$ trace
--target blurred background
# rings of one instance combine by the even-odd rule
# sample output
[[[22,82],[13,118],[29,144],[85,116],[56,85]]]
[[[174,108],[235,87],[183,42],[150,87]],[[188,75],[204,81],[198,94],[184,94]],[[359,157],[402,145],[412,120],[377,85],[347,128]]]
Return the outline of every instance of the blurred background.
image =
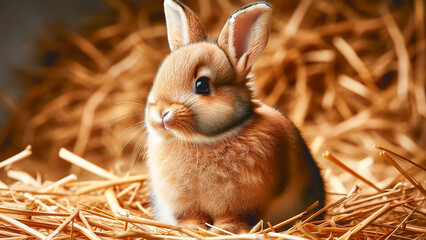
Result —
[[[28,0],[17,0],[15,1],[0,1],[0,32],[4,33],[0,39],[0,71],[0,87],[3,93],[7,93],[8,97],[14,102],[18,102],[24,93],[23,89],[16,75],[16,71],[21,68],[27,68],[39,64],[34,57],[37,51],[36,39],[40,38],[42,34],[48,32],[48,25],[58,21],[74,30],[82,30],[82,25],[92,14],[102,12],[108,10],[108,5],[106,1],[101,0],[83,1],[85,0],[67,1],[45,0],[26,1]],[[8,114],[4,106],[0,110],[0,122],[3,126],[8,118]],[[3,101],[2,105],[6,105]]]
[[[331,193],[347,193],[355,184],[365,186],[365,190],[375,190],[332,163],[323,154],[328,151],[342,162],[376,184],[380,188],[386,188],[401,180],[400,174],[378,155],[377,145],[394,151],[421,165],[426,165],[425,38],[424,0],[384,1],[303,0],[271,1],[274,10],[270,40],[265,51],[253,69],[258,98],[287,114],[301,130],[323,171]],[[46,179],[57,179],[69,172],[82,173],[59,158],[58,151],[62,146],[94,163],[119,174],[127,171],[132,162],[142,163],[145,131],[142,124],[145,100],[160,62],[169,53],[162,5],[162,1],[89,0],[67,1],[42,0],[32,1],[0,1],[0,31],[4,33],[0,41],[1,116],[0,139],[0,161],[21,151],[29,144],[34,148],[30,159],[21,162],[13,167],[33,174],[40,173]],[[181,0],[199,15],[211,39],[215,39],[227,18],[238,8],[250,2],[245,0]],[[426,179],[425,173],[409,165],[402,166],[417,179]],[[6,172],[0,172],[0,178],[8,182]]]

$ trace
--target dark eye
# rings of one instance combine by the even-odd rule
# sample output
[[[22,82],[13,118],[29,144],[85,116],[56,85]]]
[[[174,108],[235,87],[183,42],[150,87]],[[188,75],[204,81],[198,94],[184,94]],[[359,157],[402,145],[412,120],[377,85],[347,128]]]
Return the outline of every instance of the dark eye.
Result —
[[[208,95],[210,93],[209,78],[207,77],[201,77],[197,79],[195,84],[196,92],[197,94]]]

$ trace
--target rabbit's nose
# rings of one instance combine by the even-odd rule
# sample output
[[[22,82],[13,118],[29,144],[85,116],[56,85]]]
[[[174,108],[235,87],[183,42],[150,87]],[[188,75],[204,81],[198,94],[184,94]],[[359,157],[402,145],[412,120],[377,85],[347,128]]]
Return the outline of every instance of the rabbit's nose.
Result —
[[[172,113],[171,110],[167,109],[163,111],[162,116],[162,121],[161,123],[163,128],[166,129],[167,129],[167,128],[165,124],[167,121],[168,120],[172,117]]]
[[[171,110],[167,109],[163,111],[162,116],[163,121],[165,121],[171,118],[172,114]]]

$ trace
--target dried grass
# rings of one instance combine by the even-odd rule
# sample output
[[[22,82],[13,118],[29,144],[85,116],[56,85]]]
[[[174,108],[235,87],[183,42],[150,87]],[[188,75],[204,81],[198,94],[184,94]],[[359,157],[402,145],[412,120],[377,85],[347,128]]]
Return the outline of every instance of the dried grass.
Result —
[[[225,231],[220,235],[201,229],[195,232],[185,228],[151,220],[146,175],[116,177],[112,180],[97,168],[84,168],[105,180],[79,181],[72,175],[58,181],[40,183],[34,180],[39,186],[28,186],[26,178],[20,179],[15,183],[0,190],[0,236],[22,239],[33,237],[39,239],[58,239],[72,237],[94,239],[109,238],[176,239],[203,239],[207,240],[230,239],[360,239],[368,238],[381,239],[412,239],[426,236],[426,209],[425,205],[426,195],[423,187],[413,181],[413,185],[400,182],[391,189],[387,189],[374,194],[364,194],[357,188],[315,213],[308,209],[304,212],[279,224],[264,229],[261,221],[247,234],[234,235]],[[85,167],[93,164],[73,154],[68,154],[65,158],[74,164]],[[323,211],[327,211],[327,219],[313,222],[312,219]],[[395,163],[394,153],[383,150],[381,154]],[[287,225],[289,230],[278,233],[274,230]],[[401,169],[403,175],[409,178],[405,170]]]
[[[133,159],[138,159],[144,142],[143,115],[144,103],[159,63],[168,52],[161,2],[133,5],[117,0],[109,0],[113,11],[95,17],[86,23],[86,33],[74,32],[62,26],[54,25],[47,36],[39,41],[41,69],[21,70],[22,79],[28,87],[24,98],[17,106],[1,92],[2,105],[13,112],[10,122],[0,130],[1,154],[0,171],[0,236],[10,239],[67,239],[71,236],[78,238],[216,239],[423,239],[426,235],[425,169],[426,163],[426,122],[425,77],[426,55],[424,0],[398,2],[342,1],[272,1],[274,12],[270,42],[254,69],[258,97],[288,114],[301,129],[323,171],[329,194],[329,204],[325,209],[328,219],[312,223],[315,213],[308,211],[278,225],[263,229],[260,223],[247,235],[214,234],[202,229],[196,232],[151,220],[146,177],[143,171],[126,172]],[[209,0],[210,1],[184,1],[197,11],[211,36],[216,36],[228,16],[247,1]],[[276,227],[295,224],[284,232],[275,232]],[[374,154],[374,145],[381,151]]]

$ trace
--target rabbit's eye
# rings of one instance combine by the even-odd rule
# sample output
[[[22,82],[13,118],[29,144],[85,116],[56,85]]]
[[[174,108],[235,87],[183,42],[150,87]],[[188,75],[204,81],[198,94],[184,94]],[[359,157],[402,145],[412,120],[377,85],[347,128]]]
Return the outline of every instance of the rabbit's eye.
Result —
[[[197,94],[208,95],[210,93],[209,78],[207,77],[201,77],[197,79],[195,84],[196,92]]]

